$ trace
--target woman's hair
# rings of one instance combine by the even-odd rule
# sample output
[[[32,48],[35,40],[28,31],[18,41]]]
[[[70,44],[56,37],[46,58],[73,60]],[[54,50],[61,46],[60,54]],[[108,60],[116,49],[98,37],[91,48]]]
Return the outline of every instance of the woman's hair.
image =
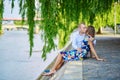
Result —
[[[95,37],[95,28],[92,26],[88,26],[86,33],[93,37]]]

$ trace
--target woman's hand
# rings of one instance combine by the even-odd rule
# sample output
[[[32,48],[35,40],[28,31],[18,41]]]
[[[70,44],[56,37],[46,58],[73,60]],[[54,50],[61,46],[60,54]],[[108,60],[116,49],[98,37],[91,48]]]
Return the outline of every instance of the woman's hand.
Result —
[[[91,35],[89,39],[91,41],[93,41],[94,39]]]
[[[106,60],[99,58],[95,58],[99,61],[104,61]]]

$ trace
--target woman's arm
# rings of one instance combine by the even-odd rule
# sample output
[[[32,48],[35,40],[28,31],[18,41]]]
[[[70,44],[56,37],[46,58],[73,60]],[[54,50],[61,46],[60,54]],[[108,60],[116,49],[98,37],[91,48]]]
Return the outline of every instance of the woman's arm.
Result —
[[[91,40],[89,40],[88,43],[92,52],[95,56],[97,60],[104,60],[100,58],[99,58],[94,48],[93,44]]]

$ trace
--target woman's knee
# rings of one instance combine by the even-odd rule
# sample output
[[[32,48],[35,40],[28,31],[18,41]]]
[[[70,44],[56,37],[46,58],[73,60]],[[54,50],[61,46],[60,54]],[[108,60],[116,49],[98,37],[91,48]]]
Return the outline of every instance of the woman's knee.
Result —
[[[58,56],[62,57],[62,55],[63,54],[59,53]]]

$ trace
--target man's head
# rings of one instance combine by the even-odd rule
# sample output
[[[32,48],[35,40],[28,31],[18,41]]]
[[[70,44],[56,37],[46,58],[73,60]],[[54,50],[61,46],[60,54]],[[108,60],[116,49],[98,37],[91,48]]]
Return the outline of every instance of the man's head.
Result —
[[[85,33],[87,29],[85,24],[84,23],[80,23],[82,24],[79,24],[78,28],[80,33],[83,34]]]

